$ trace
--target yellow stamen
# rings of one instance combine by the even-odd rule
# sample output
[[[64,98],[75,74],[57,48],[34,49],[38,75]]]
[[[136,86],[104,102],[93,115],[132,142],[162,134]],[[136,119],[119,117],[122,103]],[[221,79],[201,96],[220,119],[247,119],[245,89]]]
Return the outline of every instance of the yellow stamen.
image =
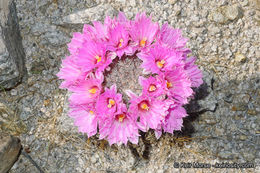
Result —
[[[140,42],[140,46],[143,47],[145,46],[147,39],[145,36]]]
[[[93,115],[95,113],[91,110],[88,112]]]
[[[146,103],[142,103],[141,106],[142,109],[147,110],[149,109],[148,105]]]
[[[150,85],[149,90],[151,92],[155,91],[157,89],[155,85]]]
[[[95,57],[97,61],[97,63],[101,61],[101,56],[96,55]]]
[[[165,63],[165,61],[163,60],[159,61],[156,62],[158,68],[163,68],[163,67]]]
[[[119,47],[122,47],[123,39],[120,39],[119,44],[118,48]]]
[[[89,93],[94,94],[97,92],[97,88],[93,87],[92,89],[89,89]]]
[[[124,120],[125,116],[125,114],[119,114],[118,117],[118,121],[121,122]]]
[[[115,101],[113,99],[109,99],[109,103],[107,107],[110,108],[115,105]]]
[[[167,87],[168,89],[172,87],[173,86],[172,83],[167,81],[167,83],[166,81]]]

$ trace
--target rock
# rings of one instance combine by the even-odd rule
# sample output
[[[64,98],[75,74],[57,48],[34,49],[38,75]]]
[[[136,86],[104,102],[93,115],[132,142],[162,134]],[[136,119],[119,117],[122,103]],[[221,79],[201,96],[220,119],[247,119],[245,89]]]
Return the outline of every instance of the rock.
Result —
[[[260,11],[256,11],[255,17],[254,17],[257,23],[258,22],[260,25]]]
[[[207,119],[204,121],[208,124],[212,125],[217,123],[217,120],[213,118],[211,119]]]
[[[97,159],[96,159],[95,155],[93,155],[90,160],[92,161],[90,162],[94,164],[95,162],[96,164]]]
[[[44,33],[49,32],[53,32],[58,29],[56,27],[55,25],[51,25],[50,27],[50,25],[38,22],[37,24],[36,22],[36,24],[32,26],[31,31],[33,34],[33,35],[38,36]]]
[[[177,16],[181,14],[182,9],[180,5],[176,4],[175,6],[174,4],[174,14]]]
[[[223,135],[224,133],[224,129],[223,129],[216,127],[215,130],[216,135],[219,136]]]
[[[240,4],[243,6],[248,6],[248,0],[243,0]]]
[[[1,9],[0,14],[0,86],[6,89],[12,88],[21,82],[22,78],[26,73],[25,65],[24,63],[25,55],[24,50],[22,46],[22,39],[20,33],[16,11],[16,6],[13,0],[0,0],[0,5]]]
[[[239,139],[242,140],[246,140],[248,137],[245,135],[240,135]]]
[[[32,68],[31,66],[30,72],[33,74],[41,74],[44,69],[45,71],[45,67],[44,62],[40,61],[41,62],[33,62],[32,64]]]
[[[257,10],[260,10],[260,0],[254,0],[252,3]]]
[[[235,120],[239,120],[244,119],[243,115],[239,114],[240,115],[235,115],[234,119],[235,117]]]
[[[242,63],[246,61],[246,57],[242,54],[238,52],[235,54],[235,61],[237,62],[241,62]]]
[[[117,3],[120,3],[125,4],[126,2],[126,0],[116,0]]]
[[[136,6],[136,1],[134,0],[130,0],[129,2],[131,6],[134,6],[132,7]]]
[[[41,36],[42,40],[42,44],[47,45],[49,44],[53,46],[60,46],[68,43],[70,39],[68,39],[70,38],[63,33],[63,32],[58,31],[54,31],[52,32],[48,32],[45,34]]]
[[[223,11],[225,15],[228,19],[232,21],[238,18],[240,13],[239,14],[239,10],[238,6],[228,6],[226,7],[225,7]]]
[[[8,132],[10,134],[14,135],[18,135],[27,131],[27,127],[26,126],[22,121],[18,119],[17,115],[4,104],[0,102],[0,133],[3,132]]]
[[[172,5],[173,5],[178,1],[176,0],[168,0],[168,3]]]
[[[0,171],[1,173],[5,173],[8,172],[13,165],[15,163],[19,156],[21,148],[21,144],[19,139],[16,137],[14,137],[5,133],[0,133]]]
[[[59,25],[74,24],[82,24],[89,23],[92,21],[99,21],[103,20],[102,17],[103,16],[109,15],[111,17],[115,16],[117,12],[111,5],[107,4],[101,4],[94,7],[78,11],[69,15],[62,17],[61,22],[60,20],[56,21],[54,21],[54,23]]]
[[[218,156],[222,159],[232,159],[233,158],[233,154],[229,151],[220,151],[218,154]]]
[[[240,102],[239,103],[235,103],[237,104],[232,107],[232,111],[244,111],[248,108],[247,105],[247,104]]]
[[[254,154],[258,151],[256,151],[252,149],[252,151],[247,151],[243,152],[243,156],[245,157],[247,161],[252,161],[254,158]]]
[[[220,24],[225,24],[229,21],[232,21],[237,19],[241,17],[242,17],[242,13],[240,9],[237,5],[232,5],[234,6],[223,6],[218,8],[214,10],[210,13],[209,18],[210,20]]]
[[[249,109],[247,112],[247,114],[252,115],[257,115],[257,112],[255,110]]]
[[[223,24],[227,22],[228,21],[226,17],[223,15],[221,10],[217,9],[218,10],[214,10],[209,14],[209,18],[212,22],[213,21],[217,23]]]
[[[224,98],[223,98],[225,102],[230,103],[234,102],[233,101],[233,97],[231,93],[226,93]]]

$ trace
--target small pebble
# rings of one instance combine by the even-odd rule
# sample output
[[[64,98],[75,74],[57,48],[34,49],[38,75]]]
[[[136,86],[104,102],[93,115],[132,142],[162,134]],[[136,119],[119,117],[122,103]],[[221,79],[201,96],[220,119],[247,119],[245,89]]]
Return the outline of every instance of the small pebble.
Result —
[[[240,140],[246,140],[248,137],[244,135],[241,135],[240,138]]]
[[[238,52],[238,53],[235,54],[235,61],[237,62],[241,62],[242,63],[246,61],[246,59],[245,55],[242,54]]]
[[[239,14],[239,10],[237,6],[233,5],[235,6],[227,6],[224,10],[225,15],[228,19],[232,21],[236,19],[237,17],[238,19]]]
[[[250,115],[257,115],[257,112],[254,110],[250,109],[246,112]]]

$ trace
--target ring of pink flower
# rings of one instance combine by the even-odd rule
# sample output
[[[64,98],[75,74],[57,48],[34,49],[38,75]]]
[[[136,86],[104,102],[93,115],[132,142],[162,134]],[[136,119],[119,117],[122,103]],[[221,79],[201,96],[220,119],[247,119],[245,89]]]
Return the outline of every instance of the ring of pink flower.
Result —
[[[130,142],[137,144],[139,136],[138,130],[146,131],[153,128],[158,139],[161,135],[162,131],[171,133],[175,130],[181,130],[183,119],[187,115],[185,110],[182,106],[187,103],[193,94],[192,87],[197,87],[202,84],[202,73],[195,64],[195,57],[188,57],[189,49],[185,48],[187,39],[182,37],[180,30],[171,28],[166,22],[160,29],[158,23],[153,23],[150,17],[147,17],[144,13],[136,15],[135,20],[128,20],[121,11],[117,18],[106,17],[104,24],[96,21],[91,25],[84,25],[83,33],[74,33],[72,40],[68,45],[70,56],[63,60],[62,67],[57,75],[63,81],[61,87],[73,92],[69,99],[70,103],[70,110],[69,115],[75,119],[74,123],[78,127],[79,131],[85,133],[90,137],[99,132],[99,138],[108,140],[111,145],[115,143],[120,144]],[[125,105],[122,100],[122,95],[117,93],[116,85],[103,89],[102,84],[104,79],[103,72],[108,69],[114,58],[134,54],[143,61],[142,65],[144,72],[152,74],[149,78],[139,77],[139,82],[143,88],[141,96],[137,96],[131,90],[126,91],[127,95],[131,98],[129,109]]]

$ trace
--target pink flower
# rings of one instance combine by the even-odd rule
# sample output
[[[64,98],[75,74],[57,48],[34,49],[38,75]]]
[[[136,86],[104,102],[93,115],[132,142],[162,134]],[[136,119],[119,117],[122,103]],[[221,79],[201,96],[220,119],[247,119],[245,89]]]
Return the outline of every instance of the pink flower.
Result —
[[[135,18],[135,20],[132,24],[132,26],[130,34],[133,42],[132,45],[136,47],[140,50],[144,50],[149,46],[150,46],[155,39],[156,35],[158,31],[159,27],[158,23],[153,23],[151,19],[151,18],[146,17],[145,13],[141,13],[143,14],[137,14]]]
[[[160,76],[156,76],[156,78],[151,76],[148,78],[144,78],[141,76],[140,75],[139,80],[140,86],[141,84],[143,89],[142,91],[143,95],[152,96],[157,97],[163,94],[164,94],[164,88],[162,88],[166,85],[163,82],[166,80],[161,80],[157,78]]]
[[[114,19],[110,18],[110,16],[106,16],[104,20],[104,25],[108,28],[117,24],[116,18],[112,18]]]
[[[130,30],[131,23],[127,18],[123,12],[120,12],[118,13],[117,22],[123,25],[128,29],[126,30]]]
[[[119,105],[122,101],[122,95],[117,93],[116,85],[114,85],[109,89],[106,88],[104,93],[101,94],[97,100],[96,107],[97,112],[98,116],[103,117],[105,116],[106,117],[113,115],[117,110],[119,106]]]
[[[104,44],[91,41],[92,42],[85,42],[83,45],[82,49],[79,50],[79,53],[77,57],[77,61],[78,65],[82,67],[85,71],[89,71],[92,70],[97,69],[97,71],[104,71],[104,70],[112,61],[112,59],[111,58],[106,56],[106,48]]]
[[[98,121],[93,104],[89,104],[93,106],[89,106],[79,105],[74,106],[70,105],[71,109],[69,115],[70,117],[74,118],[74,125],[76,125],[77,126],[79,131],[83,133],[85,133],[90,137],[96,134],[97,132],[97,127]]]
[[[79,33],[80,32],[77,32],[73,33],[73,38],[72,38],[70,43],[68,45],[68,50],[69,50],[71,55],[77,55],[80,48],[82,48],[83,43],[87,40],[86,39],[83,34]]]
[[[74,58],[71,56],[68,57],[62,61],[62,67],[57,75],[59,78],[60,79],[64,79],[64,80],[60,86],[62,88],[66,88],[70,89],[72,87],[79,84],[80,81],[84,80],[88,72],[83,72],[79,66],[74,62]]]
[[[194,87],[199,87],[203,82],[202,77],[202,73],[199,69],[197,65],[195,65],[196,58],[194,57],[188,57],[190,58],[186,58],[185,63],[185,64],[184,68],[188,75],[190,80],[191,80],[191,86]]]
[[[96,101],[96,99],[100,94],[102,90],[102,85],[101,85],[103,81],[103,75],[101,75],[97,73],[96,76],[96,78],[88,78],[88,79],[81,82],[81,84],[76,86],[70,89],[74,92],[70,97],[69,100],[72,104],[83,104],[92,103]]]
[[[185,46],[188,39],[183,37],[182,36],[181,30],[177,29],[174,29],[169,26],[168,23],[165,23],[161,28],[160,32],[158,34],[158,41],[164,46],[166,46],[173,49],[183,49]]]
[[[114,144],[115,143],[119,145],[122,143],[127,144],[128,140],[132,143],[137,144],[139,135],[138,132],[138,128],[135,122],[132,117],[132,115],[127,112],[127,108],[124,104],[120,104],[118,111],[114,114],[109,117],[106,117],[101,120],[99,125],[100,139],[104,139],[108,140],[110,145]]]
[[[173,131],[177,130],[177,131],[181,130],[183,123],[183,118],[187,116],[186,110],[182,107],[179,105],[174,105],[176,106],[171,105],[174,106],[168,110],[168,115],[166,116],[164,121],[162,121],[162,124],[158,125],[157,129],[155,129],[155,135],[157,139],[159,139],[162,133],[162,129],[165,133],[166,132],[173,134]]]
[[[104,25],[108,27],[114,27],[116,25],[120,24],[127,28],[127,30],[129,30],[131,25],[131,23],[126,17],[124,13],[120,11],[118,14],[117,18],[112,19],[108,16],[107,15],[104,21]]]
[[[106,42],[108,39],[108,27],[107,25],[103,25],[101,22],[97,21],[93,21],[93,26],[85,24],[83,30],[84,37],[85,35],[86,40],[90,41],[101,42]]]
[[[190,97],[192,95],[193,91],[191,88],[191,83],[188,77],[185,72],[185,71],[180,68],[176,68],[176,69],[164,73],[164,78],[166,81],[166,88],[168,95],[168,96],[173,98],[181,104],[185,104],[188,103],[188,97]]]
[[[62,88],[66,88],[73,93],[69,99],[71,109],[69,113],[70,117],[74,118],[74,123],[80,132],[86,133],[89,137],[95,135],[99,129],[99,138],[108,140],[110,145],[115,144],[127,144],[128,141],[137,144],[139,136],[138,130],[147,131],[151,128],[155,130],[156,137],[159,138],[163,131],[172,133],[176,130],[181,130],[183,119],[187,115],[185,109],[181,106],[187,103],[193,93],[192,87],[197,87],[202,84],[202,73],[196,65],[194,57],[186,58],[191,49],[185,48],[187,39],[182,36],[180,30],[171,28],[167,23],[163,25],[160,30],[158,23],[153,23],[151,17],[147,17],[145,13],[137,14],[134,21],[128,20],[123,12],[119,12],[118,16],[114,18],[106,17],[104,23],[94,21],[92,25],[84,24],[83,33],[74,33],[71,42],[67,45],[71,55],[62,61],[62,67],[57,76],[64,80],[61,85]],[[139,77],[139,82],[143,87],[142,93],[139,97],[130,91],[126,91],[130,99],[129,111],[122,100],[122,95],[118,93],[115,84],[103,91],[102,84],[104,80],[103,72],[109,69],[113,59],[117,57],[128,56],[134,54],[143,61],[143,72],[149,74],[149,78]]]
[[[178,66],[182,65],[181,59],[182,61],[181,53],[169,49],[161,46],[157,44],[156,46],[152,47],[148,53],[139,53],[138,56],[143,62],[142,66],[145,70],[150,71],[153,73],[155,73],[159,74],[166,71],[169,71]]]
[[[121,58],[124,53],[126,53],[126,55],[130,55],[133,54],[133,48],[128,45],[129,41],[129,34],[124,25],[120,24],[118,24],[115,26],[110,28],[109,32],[109,36],[108,49],[111,51],[115,51],[118,57]]]
[[[143,95],[138,97],[133,95],[134,94],[130,94],[131,99],[130,102],[129,111],[133,116],[134,114],[136,121],[139,117],[140,119],[139,123],[138,121],[139,128],[140,130],[145,131],[149,130],[149,128],[156,129],[158,125],[159,125],[166,115],[167,111],[169,107],[166,106],[164,102],[158,99],[152,98],[154,97],[150,97]]]
[[[186,110],[182,107],[181,106],[177,106],[173,108],[171,108],[169,109],[169,113],[166,117],[165,119],[165,123],[163,123],[163,130],[166,132],[173,134],[173,131],[176,130],[181,130],[183,122],[183,118],[187,116]]]

